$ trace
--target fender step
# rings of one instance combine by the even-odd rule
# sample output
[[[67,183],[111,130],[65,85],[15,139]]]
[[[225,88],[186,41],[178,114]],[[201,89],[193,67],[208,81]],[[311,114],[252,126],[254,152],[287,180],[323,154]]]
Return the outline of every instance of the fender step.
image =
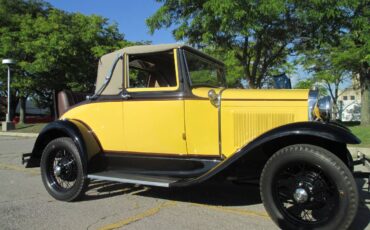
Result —
[[[126,172],[114,171],[103,171],[105,172],[101,172],[90,174],[87,176],[89,179],[100,180],[112,181],[117,182],[133,184],[138,184],[151,186],[164,187],[170,187],[170,184],[180,180],[179,178],[175,178],[160,176],[145,175],[131,174]]]

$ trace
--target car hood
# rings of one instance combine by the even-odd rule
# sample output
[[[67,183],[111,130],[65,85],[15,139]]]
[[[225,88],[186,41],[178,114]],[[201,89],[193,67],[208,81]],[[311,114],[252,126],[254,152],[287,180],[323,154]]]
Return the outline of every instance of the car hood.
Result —
[[[270,100],[274,101],[279,100],[288,100],[299,101],[308,100],[309,90],[305,89],[230,89],[228,88],[224,90],[218,88],[213,90],[218,94],[221,92],[221,100],[254,100],[258,101],[263,100]],[[208,91],[214,88],[209,88],[203,87],[205,88],[197,88],[192,90],[192,93],[196,96],[204,98],[208,98]]]
[[[222,100],[226,99],[227,100],[233,99],[238,100],[301,100],[307,100],[309,95],[309,90],[304,90],[298,89],[300,90],[284,89],[227,89],[222,92],[221,97]]]

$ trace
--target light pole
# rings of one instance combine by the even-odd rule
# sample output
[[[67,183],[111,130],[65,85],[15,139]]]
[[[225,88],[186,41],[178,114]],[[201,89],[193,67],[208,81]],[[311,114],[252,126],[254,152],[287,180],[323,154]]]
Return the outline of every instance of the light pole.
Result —
[[[4,122],[2,122],[2,131],[6,131],[15,129],[15,127],[11,120],[12,119],[11,114],[10,105],[11,107],[11,102],[10,83],[10,65],[16,64],[14,63],[16,62],[12,59],[3,59],[2,62],[2,64],[7,65],[8,70],[7,87],[7,91],[8,95],[7,100],[7,108],[6,121]]]

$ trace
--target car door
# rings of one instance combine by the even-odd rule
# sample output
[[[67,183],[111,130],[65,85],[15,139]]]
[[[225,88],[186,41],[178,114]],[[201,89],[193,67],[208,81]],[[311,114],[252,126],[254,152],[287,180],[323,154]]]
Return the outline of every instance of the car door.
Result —
[[[179,78],[177,68],[177,49],[165,52],[145,54],[126,55],[126,69],[125,74],[126,94],[130,98],[123,103],[123,140],[126,152],[144,154],[187,155],[185,135],[184,108],[184,101],[179,96],[180,89]]]
[[[219,95],[224,87],[219,82],[223,75],[222,66],[213,62],[206,57],[184,50],[182,55],[186,68],[187,77],[189,84],[191,94],[192,95],[185,100],[185,113],[186,133],[188,156],[207,157],[217,157],[221,156],[220,123],[219,124],[220,107],[210,100],[209,95],[210,91],[214,93],[216,100],[220,99]]]

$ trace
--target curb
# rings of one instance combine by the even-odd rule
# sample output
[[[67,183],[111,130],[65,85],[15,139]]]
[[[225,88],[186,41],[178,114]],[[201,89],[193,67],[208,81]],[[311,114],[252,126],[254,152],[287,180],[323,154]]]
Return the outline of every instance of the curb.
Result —
[[[26,133],[10,132],[0,132],[0,136],[5,136],[20,137],[36,137],[40,134],[36,133]]]

